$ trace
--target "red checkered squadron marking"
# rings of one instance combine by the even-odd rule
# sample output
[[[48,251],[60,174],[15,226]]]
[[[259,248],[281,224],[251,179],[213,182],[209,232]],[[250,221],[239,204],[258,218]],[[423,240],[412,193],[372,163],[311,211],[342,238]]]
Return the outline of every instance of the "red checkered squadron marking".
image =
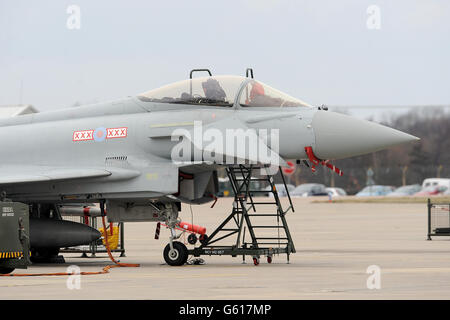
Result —
[[[93,134],[94,130],[84,130],[80,131],[75,131],[73,134],[73,141],[84,141],[93,140]]]
[[[124,138],[127,137],[127,127],[121,127],[117,128],[107,128],[106,131],[106,139],[120,138]],[[95,130],[83,130],[79,131],[75,131],[73,134],[73,141],[83,141],[94,140],[93,134]]]
[[[108,139],[117,138],[123,138],[127,137],[127,127],[121,127],[119,128],[107,128],[107,134],[106,138]]]

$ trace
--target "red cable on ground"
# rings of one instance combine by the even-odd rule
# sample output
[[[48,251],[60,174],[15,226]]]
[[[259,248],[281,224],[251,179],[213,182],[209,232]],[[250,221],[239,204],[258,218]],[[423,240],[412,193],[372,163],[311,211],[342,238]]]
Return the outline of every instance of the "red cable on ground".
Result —
[[[103,268],[102,271],[94,272],[80,272],[79,275],[93,275],[104,274],[109,273],[109,269],[120,267],[140,267],[140,264],[129,264],[117,262],[112,255],[109,245],[108,238],[108,233],[106,229],[105,217],[102,215],[102,221],[105,238],[105,246],[107,250],[108,255],[112,262],[114,262],[114,265],[108,265]],[[15,277],[36,276],[63,276],[78,275],[78,273],[40,273],[20,274],[16,274],[10,273],[12,274],[0,274],[0,276],[9,277]]]

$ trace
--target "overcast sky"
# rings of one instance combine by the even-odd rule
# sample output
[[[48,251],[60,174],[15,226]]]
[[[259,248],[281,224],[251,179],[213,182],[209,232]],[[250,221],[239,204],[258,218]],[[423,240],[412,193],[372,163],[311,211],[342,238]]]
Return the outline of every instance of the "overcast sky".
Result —
[[[397,105],[450,104],[450,0],[414,1],[410,0],[286,1],[252,0],[128,1],[59,0],[21,1],[0,0],[0,105],[19,103],[22,82],[22,103],[32,104],[40,110],[48,110],[71,106],[76,102],[87,103],[129,96],[172,82],[187,78],[190,68],[208,67],[216,74],[244,74],[245,67],[253,67],[257,79],[312,104],[345,105]],[[69,29],[67,7],[77,5],[80,9],[80,29]],[[367,9],[373,4],[379,9],[379,20],[377,13]]]

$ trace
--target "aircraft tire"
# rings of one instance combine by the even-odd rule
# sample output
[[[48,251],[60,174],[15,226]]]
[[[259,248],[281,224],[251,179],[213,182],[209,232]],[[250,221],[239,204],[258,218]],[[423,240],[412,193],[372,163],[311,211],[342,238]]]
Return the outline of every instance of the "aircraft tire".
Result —
[[[0,267],[0,274],[8,274],[14,271],[16,269],[14,268],[10,268]]]
[[[171,254],[170,245],[171,244],[167,244],[163,252],[164,259],[168,265],[175,266],[180,266],[185,264],[188,258],[188,249],[183,243],[175,241],[173,244],[174,251]]]

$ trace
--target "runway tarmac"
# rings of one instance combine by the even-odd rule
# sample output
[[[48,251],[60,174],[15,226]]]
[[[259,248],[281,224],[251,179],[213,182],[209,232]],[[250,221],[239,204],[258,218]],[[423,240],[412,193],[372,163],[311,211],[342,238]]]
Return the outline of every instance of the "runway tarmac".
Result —
[[[261,258],[261,265],[254,266],[250,258],[244,265],[241,257],[218,256],[204,257],[206,264],[171,267],[164,264],[162,253],[170,232],[162,228],[160,240],[154,240],[156,223],[125,223],[125,234],[126,258],[121,258],[121,262],[142,264],[140,268],[115,268],[108,274],[81,277],[80,289],[67,289],[67,277],[0,277],[0,299],[450,299],[450,240],[444,237],[430,241],[426,241],[427,225],[427,204],[357,203],[311,203],[312,198],[295,198],[294,203],[296,211],[288,214],[287,218],[297,251],[287,265],[285,256],[275,256],[271,265]],[[95,258],[81,258],[75,254],[65,254],[66,265],[35,265],[26,270],[15,270],[20,273],[65,272],[68,265],[77,265],[84,271],[99,271],[110,262],[105,253]],[[203,225],[211,232],[231,210],[231,199],[221,198],[212,210],[209,205],[192,206],[195,224]],[[380,289],[368,289],[366,268],[373,265],[380,267]],[[192,221],[189,205],[183,205],[181,216],[184,221]]]

